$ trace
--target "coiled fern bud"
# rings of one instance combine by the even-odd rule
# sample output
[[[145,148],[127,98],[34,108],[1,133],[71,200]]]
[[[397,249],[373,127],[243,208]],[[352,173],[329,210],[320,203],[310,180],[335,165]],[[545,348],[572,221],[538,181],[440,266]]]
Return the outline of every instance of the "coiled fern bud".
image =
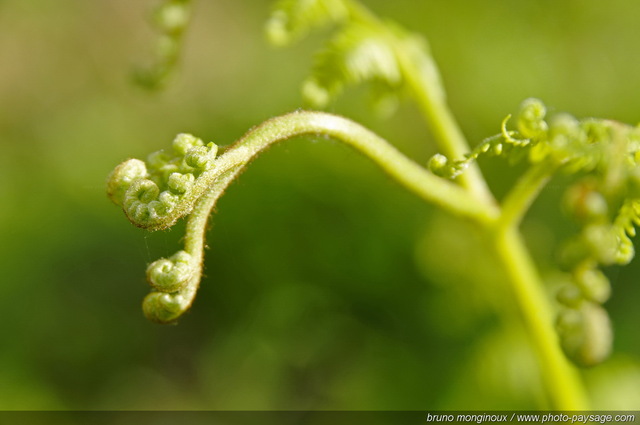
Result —
[[[544,139],[548,130],[548,124],[544,120],[547,111],[545,105],[540,100],[533,98],[523,100],[517,119],[517,128],[520,134],[525,138],[533,140],[539,140]]]
[[[108,178],[107,193],[111,200],[117,205],[122,206],[124,201],[125,194],[134,182],[138,181],[147,177],[147,169],[145,164],[143,161],[136,159],[129,159],[117,166],[112,172]]]
[[[176,292],[184,288],[194,273],[194,261],[198,261],[191,255],[185,251],[179,251],[168,259],[163,258],[151,263],[148,267],[146,272],[148,281],[157,291],[170,293]]]
[[[112,201],[123,208],[126,215],[133,224],[148,230],[155,230],[170,227],[180,218],[190,213],[203,196],[220,177],[236,165],[227,164],[218,168],[216,163],[218,147],[213,143],[204,144],[202,140],[185,133],[175,136],[170,149],[157,151],[149,155],[146,162],[136,159],[129,159],[117,166],[108,178],[107,192]],[[171,322],[187,310],[191,304],[201,276],[202,264],[203,239],[187,236],[186,248],[167,258],[159,259],[148,266],[146,273],[148,281],[155,291],[148,295],[143,304],[143,310],[150,320],[161,323]],[[191,231],[203,238],[206,220],[198,222]]]
[[[613,335],[610,321],[607,313],[600,305],[590,302],[583,302],[576,308],[569,308],[562,311],[557,319],[557,327],[563,349],[569,358],[583,366],[593,366],[600,363],[608,357],[611,351]]]
[[[188,134],[178,134],[172,144],[172,152],[160,151],[150,154],[146,163],[136,159],[131,159],[122,163],[113,171],[108,180],[108,194],[114,203],[121,205],[130,221],[138,227],[153,230],[169,227],[179,218],[188,213],[199,195],[205,188],[201,183],[199,193],[194,193],[194,188],[205,174],[214,170],[218,146],[212,143],[205,145],[200,139]]]
[[[152,292],[146,296],[143,302],[143,312],[148,319],[154,322],[161,323],[171,323],[181,316],[188,307],[188,298],[179,293]]]

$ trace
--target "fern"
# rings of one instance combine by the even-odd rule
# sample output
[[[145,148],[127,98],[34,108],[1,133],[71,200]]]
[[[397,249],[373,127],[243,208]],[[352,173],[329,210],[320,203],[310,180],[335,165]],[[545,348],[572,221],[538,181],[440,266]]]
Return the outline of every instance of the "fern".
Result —
[[[292,43],[298,40],[308,33],[311,29],[320,28],[332,24],[340,23],[348,19],[350,11],[346,1],[340,0],[306,0],[302,1],[292,0],[282,0],[277,3],[271,16],[266,25],[267,36],[270,42],[275,45],[284,46]]]
[[[158,33],[155,47],[153,64],[145,68],[136,69],[133,76],[136,83],[149,90],[158,90],[165,86],[177,68],[181,52],[184,33],[191,19],[191,0],[165,0],[156,9],[152,17],[152,23]]]
[[[509,129],[510,116],[503,121],[500,132],[470,149],[447,106],[439,73],[425,40],[392,23],[381,21],[354,0],[282,0],[277,4],[267,25],[267,34],[274,44],[287,45],[318,28],[333,27],[334,31],[318,55],[302,89],[306,100],[316,107],[324,107],[342,93],[348,85],[369,83],[374,99],[385,105],[395,105],[401,98],[410,97],[418,104],[442,151],[430,159],[426,168],[411,160],[375,134],[348,119],[325,113],[300,111],[271,119],[256,127],[218,155],[218,146],[186,134],[177,135],[170,150],[157,151],[145,160],[130,159],[117,166],[110,176],[107,191],[114,203],[121,206],[132,224],[150,230],[164,229],[187,217],[184,249],[149,265],[146,274],[153,289],[142,305],[147,318],[160,323],[174,322],[191,307],[202,276],[206,222],[219,197],[252,159],[272,144],[299,136],[331,137],[346,143],[375,162],[394,179],[426,201],[475,223],[483,233],[510,283],[538,354],[547,392],[557,408],[585,411],[586,401],[582,385],[565,357],[584,367],[602,362],[611,351],[613,334],[609,317],[603,306],[612,291],[602,267],[627,264],[634,255],[632,240],[640,221],[640,128],[604,119],[578,119],[566,113],[548,117],[545,105],[537,99],[525,99],[515,119],[515,129]],[[525,214],[549,180],[561,172],[574,178],[564,197],[565,210],[578,224],[578,233],[564,243],[557,266],[565,272],[565,281],[557,296],[560,305],[555,328],[551,325],[552,310],[518,229]],[[493,197],[476,163],[482,156],[495,156],[511,162],[523,162],[526,170],[500,202]],[[182,29],[167,31],[179,38]]]
[[[485,155],[501,157],[512,162],[526,159],[532,166],[572,175],[582,176],[565,194],[565,209],[582,225],[579,233],[564,243],[560,261],[570,274],[568,281],[558,294],[558,299],[564,307],[558,318],[558,329],[566,354],[582,365],[594,365],[604,360],[611,350],[612,334],[607,312],[600,306],[610,297],[610,283],[598,267],[629,263],[635,254],[631,238],[636,234],[634,226],[640,224],[640,204],[637,198],[631,197],[625,191],[638,185],[640,133],[639,128],[612,121],[591,118],[579,120],[566,113],[557,114],[546,121],[546,108],[540,100],[528,99],[522,103],[517,119],[517,130],[507,130],[508,116],[503,122],[501,133],[485,140],[462,159],[452,160],[438,153],[429,162],[429,167],[435,174],[452,179],[458,178],[477,158]],[[623,202],[616,215],[609,212],[617,210],[619,203]]]
[[[267,26],[267,36],[274,45],[287,45],[314,29],[332,24],[339,27],[317,55],[310,75],[303,84],[302,93],[307,103],[316,108],[324,108],[341,93],[345,87],[370,82],[372,99],[378,110],[391,113],[406,90],[408,74],[434,80],[429,84],[435,97],[443,98],[438,72],[430,56],[428,45],[422,37],[409,33],[394,23],[380,21],[358,4],[344,0],[302,1],[287,0],[277,4]],[[408,68],[418,68],[417,74]]]

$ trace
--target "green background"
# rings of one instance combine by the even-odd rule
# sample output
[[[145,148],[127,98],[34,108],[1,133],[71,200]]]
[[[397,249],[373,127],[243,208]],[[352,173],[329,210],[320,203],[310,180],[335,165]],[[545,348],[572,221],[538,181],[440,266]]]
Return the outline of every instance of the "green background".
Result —
[[[148,94],[130,82],[132,68],[150,62],[155,34],[147,19],[156,1],[0,0],[0,410],[218,409],[528,409],[548,406],[526,335],[509,294],[472,228],[426,205],[389,180],[365,159],[334,141],[298,139],[273,148],[253,163],[220,201],[208,239],[205,276],[193,309],[174,326],[154,325],[143,317],[140,304],[148,289],[143,275],[146,264],[179,250],[181,227],[151,234],[133,227],[105,196],[105,177],[118,162],[167,147],[177,132],[190,132],[224,146],[267,118],[302,107],[299,87],[324,36],[317,34],[292,48],[277,51],[266,44],[261,30],[270,8],[269,1],[195,1],[195,17],[187,32],[180,70],[163,93]],[[498,132],[501,120],[529,96],[539,97],[553,110],[636,123],[640,109],[640,3],[632,1],[558,0],[550,1],[367,1],[373,11],[427,36],[442,73],[451,106],[472,144]],[[613,283],[613,297],[607,304],[616,332],[614,354],[605,364],[583,372],[595,408],[640,410],[640,297],[637,261],[625,268],[606,270]],[[354,88],[328,109],[356,119],[423,164],[436,150],[414,104],[404,103],[393,117],[382,118],[371,112],[364,89]],[[564,181],[558,178],[549,186],[524,223],[524,234],[546,277],[558,244],[573,229],[558,207]],[[498,197],[502,195],[519,171],[494,160],[481,163]]]

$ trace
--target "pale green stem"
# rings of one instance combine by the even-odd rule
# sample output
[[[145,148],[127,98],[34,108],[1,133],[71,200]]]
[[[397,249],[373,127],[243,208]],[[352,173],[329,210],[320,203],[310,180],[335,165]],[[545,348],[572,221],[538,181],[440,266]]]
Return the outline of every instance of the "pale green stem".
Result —
[[[542,287],[541,281],[519,234],[514,227],[499,229],[498,233],[492,232],[497,254],[506,271],[513,288],[515,297],[519,305],[539,360],[546,392],[550,397],[553,408],[560,410],[588,410],[587,398],[579,375],[575,367],[571,365],[562,351],[552,322],[553,312],[550,305],[550,301]]]
[[[258,153],[274,143],[297,136],[312,135],[335,138],[356,149],[378,165],[390,176],[425,200],[435,204],[452,213],[484,223],[493,222],[497,216],[497,207],[479,201],[465,190],[457,185],[434,175],[404,155],[392,145],[374,133],[362,126],[345,118],[330,114],[319,112],[299,111],[271,119],[250,131],[217,160],[223,169],[246,164]]]
[[[471,150],[463,134],[446,103],[443,96],[438,96],[443,91],[442,86],[434,86],[432,76],[422,76],[420,70],[416,69],[415,64],[408,58],[401,57],[401,63],[404,70],[404,76],[416,101],[435,136],[444,155],[450,158],[462,158]],[[461,185],[469,190],[483,202],[494,202],[494,199],[481,173],[480,169],[476,163],[471,163],[469,167],[458,179]],[[435,68],[435,62],[431,65]]]
[[[466,190],[451,182],[436,176],[405,156],[393,146],[369,130],[358,124],[345,118],[322,112],[298,111],[271,119],[251,130],[215,160],[215,166],[198,177],[192,189],[174,209],[171,213],[157,222],[146,226],[152,230],[169,227],[192,210],[198,200],[208,192],[219,176],[232,169],[246,165],[261,151],[277,142],[298,136],[306,136],[332,137],[343,142],[359,151],[376,163],[394,179],[424,199],[458,215],[482,222],[493,221],[498,215],[497,205],[480,201]]]
[[[216,159],[215,168],[200,175],[189,197],[177,211],[185,211],[190,214],[186,229],[185,250],[193,259],[191,274],[185,286],[177,292],[153,292],[146,297],[143,306],[145,313],[149,319],[162,323],[174,321],[191,306],[201,279],[206,226],[210,211],[231,182],[256,155],[274,143],[299,136],[312,135],[335,138],[355,148],[377,164],[400,183],[424,199],[437,205],[450,212],[486,225],[496,222],[498,214],[497,208],[491,205],[484,205],[459,186],[436,176],[409,159],[382,138],[358,124],[345,118],[325,113],[299,111],[269,120],[251,130]]]
[[[511,190],[502,202],[502,212],[500,218],[500,226],[506,228],[510,227],[514,229],[518,227],[523,217],[526,213],[533,202],[550,179],[553,173],[557,167],[548,163],[544,162],[535,165],[528,169]]]
[[[143,310],[148,319],[160,323],[169,323],[174,321],[190,308],[195,298],[202,277],[204,253],[207,225],[211,210],[229,185],[241,171],[241,167],[236,167],[219,176],[208,192],[197,201],[187,221],[185,235],[185,251],[190,254],[192,259],[190,276],[183,289],[175,293],[152,292],[146,296],[143,302]]]
[[[543,162],[532,167],[521,177],[502,202],[502,213],[495,229],[490,230],[498,256],[506,271],[534,347],[535,347],[543,376],[543,383],[555,409],[568,410],[588,410],[587,398],[578,373],[562,351],[552,320],[555,315],[536,269],[518,231],[519,224],[533,202],[558,167],[554,164]]]
[[[187,222],[185,234],[185,249],[192,257],[198,261],[197,267],[187,287],[189,289],[183,294],[184,298],[184,310],[188,310],[193,302],[200,282],[203,268],[204,253],[204,249],[206,237],[207,225],[211,211],[228,186],[236,177],[241,172],[241,168],[238,167],[219,177],[211,188],[211,190],[197,202]]]

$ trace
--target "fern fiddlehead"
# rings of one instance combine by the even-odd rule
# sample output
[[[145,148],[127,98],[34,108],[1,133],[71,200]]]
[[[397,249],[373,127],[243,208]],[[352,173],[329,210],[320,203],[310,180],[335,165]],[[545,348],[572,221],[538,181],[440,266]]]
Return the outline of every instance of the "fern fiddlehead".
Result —
[[[200,281],[206,222],[211,210],[220,196],[248,162],[262,151],[274,143],[298,136],[315,135],[329,136],[348,144],[375,162],[392,177],[427,201],[443,206],[459,215],[482,222],[495,220],[496,210],[489,207],[478,207],[471,196],[460,187],[435,176],[404,156],[390,144],[365,128],[347,119],[326,113],[300,111],[272,119],[253,129],[217,157],[217,145],[210,143],[205,145],[201,140],[186,134],[178,135],[173,143],[172,152],[159,151],[150,155],[146,162],[131,158],[117,166],[108,180],[108,193],[113,202],[122,207],[129,220],[137,226],[150,230],[164,229],[189,214],[185,239],[185,248],[169,258],[152,262],[147,271],[147,278],[156,291],[147,296],[144,303],[145,314],[152,320],[163,323],[175,320],[190,307]]]

